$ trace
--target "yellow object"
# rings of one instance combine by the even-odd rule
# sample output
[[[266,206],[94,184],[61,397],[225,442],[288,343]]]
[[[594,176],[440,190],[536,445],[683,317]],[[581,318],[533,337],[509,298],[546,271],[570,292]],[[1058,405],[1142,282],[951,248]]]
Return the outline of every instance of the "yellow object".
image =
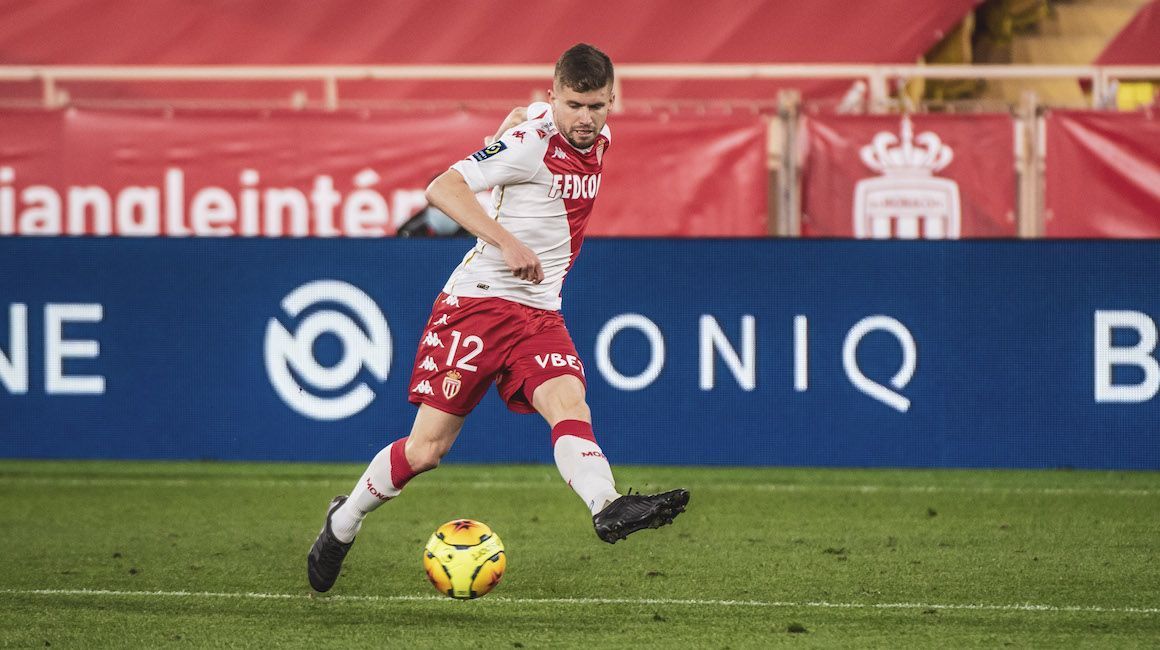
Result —
[[[506,554],[501,540],[486,524],[470,519],[457,519],[444,524],[437,529],[428,542],[423,552],[423,563],[428,579],[440,593],[456,599],[473,599],[487,594],[498,584],[506,568]]]
[[[1157,100],[1157,94],[1160,89],[1160,85],[1150,81],[1119,81],[1116,93],[1116,105],[1119,110],[1133,110],[1154,105]]]

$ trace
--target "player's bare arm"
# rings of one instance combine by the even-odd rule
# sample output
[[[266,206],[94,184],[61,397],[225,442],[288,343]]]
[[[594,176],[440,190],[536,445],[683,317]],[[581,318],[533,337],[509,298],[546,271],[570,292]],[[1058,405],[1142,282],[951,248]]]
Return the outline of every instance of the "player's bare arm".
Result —
[[[515,107],[504,120],[494,135],[490,136],[484,138],[484,145],[486,146],[491,144],[497,140],[508,130],[528,120],[528,113],[526,107]]]
[[[461,174],[452,168],[439,176],[427,187],[426,196],[429,203],[445,213],[474,235],[502,251],[504,260],[512,274],[521,279],[537,284],[543,281],[544,275],[541,263],[535,253],[485,212]]]

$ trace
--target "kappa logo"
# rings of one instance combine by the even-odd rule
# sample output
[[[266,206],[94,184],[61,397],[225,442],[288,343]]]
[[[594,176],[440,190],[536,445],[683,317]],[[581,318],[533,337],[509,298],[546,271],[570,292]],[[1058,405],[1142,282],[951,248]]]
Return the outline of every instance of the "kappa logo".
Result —
[[[507,148],[506,144],[501,140],[495,142],[480,150],[470,155],[470,158],[478,162],[485,160],[498,154]]]
[[[462,374],[454,370],[450,370],[444,378],[442,384],[442,389],[443,393],[447,399],[453,399],[459,392],[462,384],[461,380]]]
[[[558,159],[565,160],[568,158],[566,153],[560,146],[555,146],[552,155],[553,158]]]
[[[441,303],[456,307],[460,307],[458,297],[453,295],[448,295]]]
[[[438,334],[432,331],[428,331],[425,336],[423,343],[428,346],[434,347],[438,347],[442,348],[444,345],[438,335]]]
[[[420,368],[429,371],[438,371],[438,366],[434,362],[431,356],[426,356],[422,362],[419,365]]]
[[[954,158],[953,152],[934,132],[926,131],[915,136],[910,118],[904,115],[901,125],[900,138],[885,130],[875,135],[871,144],[860,149],[862,163],[883,176],[858,181],[855,188],[853,219],[855,237],[862,239],[959,239],[961,231],[961,204],[958,184],[953,180],[932,175],[948,166]]]
[[[448,314],[442,314],[438,320],[433,324],[437,326],[448,324]]]
[[[374,300],[358,288],[345,282],[334,280],[317,280],[300,286],[282,299],[281,308],[290,319],[301,319],[291,331],[275,317],[267,322],[264,345],[265,368],[272,386],[283,402],[300,414],[318,420],[341,420],[362,411],[374,400],[376,394],[367,381],[359,380],[364,369],[375,382],[386,382],[391,365],[392,341],[387,321]],[[337,361],[317,359],[314,344],[324,335],[338,340],[341,355]]]
[[[423,380],[413,388],[411,392],[426,395],[434,395],[434,392],[428,380]]]

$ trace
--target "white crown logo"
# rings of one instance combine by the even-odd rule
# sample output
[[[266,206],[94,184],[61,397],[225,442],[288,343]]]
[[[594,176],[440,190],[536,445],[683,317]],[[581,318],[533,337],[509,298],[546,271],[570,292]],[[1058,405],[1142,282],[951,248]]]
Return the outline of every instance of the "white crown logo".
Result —
[[[918,175],[929,176],[949,165],[953,158],[953,152],[934,132],[926,131],[914,136],[912,124],[908,116],[904,116],[901,125],[901,139],[890,132],[880,132],[872,139],[872,144],[864,146],[860,149],[860,156],[863,163],[872,170],[887,175]]]

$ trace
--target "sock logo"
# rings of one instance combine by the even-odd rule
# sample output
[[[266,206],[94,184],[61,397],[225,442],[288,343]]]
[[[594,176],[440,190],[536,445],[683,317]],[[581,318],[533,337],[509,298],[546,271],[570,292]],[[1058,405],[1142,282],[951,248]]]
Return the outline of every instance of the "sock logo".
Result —
[[[340,420],[360,412],[374,400],[376,394],[366,382],[356,380],[364,368],[378,383],[387,380],[392,356],[392,341],[388,323],[374,300],[354,285],[334,280],[319,280],[299,286],[282,300],[281,307],[290,318],[296,318],[309,311],[292,334],[276,317],[268,321],[265,339],[265,365],[271,384],[281,399],[298,413],[317,420]],[[341,350],[337,362],[322,363],[315,357],[315,344],[321,335],[330,335],[338,340]],[[328,303],[342,307],[344,311],[315,307]]]
[[[392,497],[387,495],[376,489],[369,477],[366,482],[366,486],[368,490],[373,496],[382,501],[387,501]]]
[[[605,458],[604,454],[599,451],[585,451],[580,453],[580,457],[588,457]]]

